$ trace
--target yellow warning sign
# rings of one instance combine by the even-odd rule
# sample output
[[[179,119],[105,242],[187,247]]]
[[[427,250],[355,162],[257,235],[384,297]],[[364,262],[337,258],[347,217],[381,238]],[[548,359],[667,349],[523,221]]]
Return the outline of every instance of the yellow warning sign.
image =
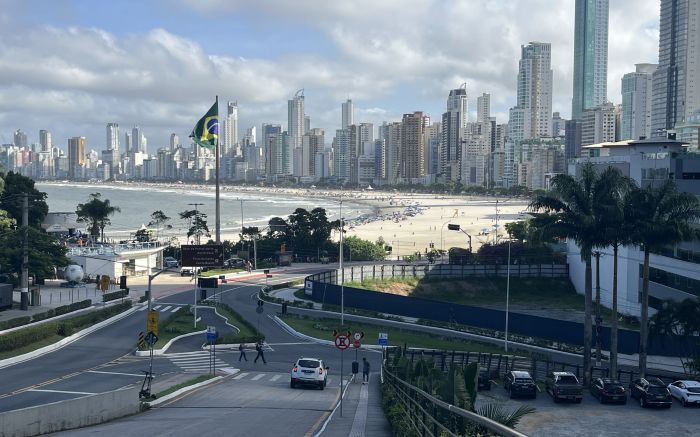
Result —
[[[101,276],[100,285],[100,289],[103,291],[107,291],[109,287],[110,281],[110,277],[107,275],[103,275]]]
[[[158,331],[159,311],[152,310],[148,312],[147,329],[147,331],[153,332],[156,336],[159,334]]]

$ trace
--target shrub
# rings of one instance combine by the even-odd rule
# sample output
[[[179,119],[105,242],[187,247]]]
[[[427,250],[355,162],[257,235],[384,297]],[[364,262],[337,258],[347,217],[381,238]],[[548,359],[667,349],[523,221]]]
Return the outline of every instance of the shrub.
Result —
[[[24,325],[29,323],[30,321],[30,317],[28,316],[21,316],[23,317],[19,317],[11,319],[6,321],[0,322],[0,330],[3,330],[12,328]]]
[[[107,293],[103,295],[103,302],[107,302],[118,299],[128,296],[129,292],[129,288],[110,293]]]

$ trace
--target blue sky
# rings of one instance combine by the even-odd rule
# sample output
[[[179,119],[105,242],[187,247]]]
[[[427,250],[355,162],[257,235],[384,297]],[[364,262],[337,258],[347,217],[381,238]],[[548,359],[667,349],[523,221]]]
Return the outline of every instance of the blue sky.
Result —
[[[28,133],[30,142],[38,142],[38,129],[50,129],[54,143],[64,148],[68,137],[86,135],[90,147],[98,150],[104,147],[106,122],[119,122],[122,132],[139,123],[149,140],[149,152],[167,144],[170,131],[186,137],[197,118],[207,110],[214,97],[239,102],[240,136],[248,126],[269,122],[286,125],[286,101],[298,88],[305,88],[306,110],[314,127],[324,127],[328,144],[340,123],[340,105],[349,95],[355,103],[357,122],[397,121],[403,113],[421,110],[439,121],[448,91],[466,81],[471,108],[475,108],[476,97],[486,92],[491,94],[492,113],[500,123],[507,122],[507,109],[515,104],[515,85],[520,45],[534,40],[553,43],[554,109],[566,117],[570,114],[574,0],[502,0],[498,2],[482,0],[445,1],[439,0],[328,1],[320,0],[275,1],[213,0],[88,1],[84,0],[0,0],[0,143],[12,142],[12,133],[19,128]],[[634,63],[657,61],[659,0],[612,0],[610,7],[610,28],[608,97],[612,102],[619,102],[621,74],[634,70]]]

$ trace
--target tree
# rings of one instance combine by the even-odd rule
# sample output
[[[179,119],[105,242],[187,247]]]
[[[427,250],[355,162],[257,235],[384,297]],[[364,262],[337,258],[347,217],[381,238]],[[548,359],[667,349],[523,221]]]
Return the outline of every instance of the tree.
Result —
[[[585,308],[584,331],[584,384],[590,383],[592,335],[592,270],[591,261],[593,248],[600,244],[598,225],[595,214],[596,210],[595,206],[596,202],[601,196],[600,192],[602,188],[592,163],[588,162],[581,168],[581,176],[577,179],[569,175],[563,174],[556,175],[551,182],[552,189],[550,193],[538,196],[529,204],[529,209],[536,212],[545,211],[534,215],[536,224],[554,235],[571,239],[579,247],[582,260],[585,264]]]
[[[188,228],[187,237],[188,241],[193,235],[195,237],[195,241],[199,244],[202,236],[210,237],[211,236],[206,219],[207,215],[197,210],[187,210],[179,213],[181,219],[188,221]]]
[[[18,223],[22,223],[22,195],[29,194],[29,210],[28,221],[30,226],[39,227],[42,223],[48,212],[48,206],[45,200],[48,194],[38,191],[35,187],[35,181],[32,179],[17,173],[10,172],[5,175],[0,174],[0,180],[4,180],[4,189],[0,191],[0,209],[7,211],[9,216],[14,219]]]
[[[62,267],[67,265],[71,262],[66,256],[67,248],[59,243],[56,239],[45,232],[40,228],[29,226],[27,230],[29,245],[28,257],[29,261],[28,268],[29,274],[40,278],[52,277],[54,273],[54,267]],[[0,265],[5,272],[13,272],[19,277],[22,265],[22,256],[24,233],[19,227],[15,232],[0,232]]]
[[[104,242],[104,228],[112,223],[109,218],[117,212],[121,212],[120,208],[116,206],[112,206],[109,199],[101,200],[101,195],[99,192],[90,194],[89,201],[83,204],[78,204],[76,212],[78,218],[78,222],[84,222],[88,223],[89,232],[93,239],[100,237],[101,241]]]
[[[700,360],[700,341],[697,339],[700,334],[700,301],[697,299],[686,299],[680,302],[670,300],[664,301],[662,306],[650,320],[650,335],[659,337],[663,341],[667,338],[676,338],[682,340],[681,344],[687,346],[681,349],[681,355],[680,359],[686,373],[698,373],[700,370],[697,365]]]
[[[596,204],[596,216],[602,241],[599,247],[606,247],[611,246],[613,250],[613,271],[612,304],[613,317],[611,323],[610,358],[610,375],[617,375],[618,327],[618,253],[620,246],[627,244],[630,238],[630,229],[624,218],[625,203],[630,201],[629,194],[634,186],[633,180],[624,176],[617,168],[609,167],[601,173],[599,181],[601,197]],[[596,284],[598,291],[600,284]]]
[[[644,188],[636,188],[631,191],[629,201],[625,206],[625,219],[630,225],[630,242],[640,247],[644,254],[642,291],[641,296],[640,342],[639,359],[639,370],[642,377],[646,376],[646,369],[649,323],[648,307],[649,293],[649,269],[650,253],[661,249],[665,246],[676,244],[682,241],[697,238],[697,232],[691,227],[690,222],[700,219],[700,201],[692,194],[678,192],[676,186],[671,180],[668,180],[658,188],[651,186]]]
[[[159,210],[155,210],[151,215],[151,219],[147,226],[156,226],[156,238],[159,239],[159,231],[161,226],[165,225],[165,229],[172,229],[172,225],[166,224],[170,219],[170,217],[166,216],[163,211]]]
[[[384,247],[370,241],[361,239],[355,236],[345,237],[343,241],[344,247],[344,255],[354,261],[378,260],[382,260],[385,258],[386,254]]]

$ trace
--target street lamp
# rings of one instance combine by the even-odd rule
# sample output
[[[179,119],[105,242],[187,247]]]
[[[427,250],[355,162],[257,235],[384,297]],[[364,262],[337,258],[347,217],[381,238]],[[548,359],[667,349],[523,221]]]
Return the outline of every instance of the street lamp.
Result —
[[[509,234],[508,244],[507,273],[506,303],[505,320],[505,328],[504,347],[506,354],[508,351],[508,333],[509,311],[509,300],[510,278],[511,251],[511,239]]]

